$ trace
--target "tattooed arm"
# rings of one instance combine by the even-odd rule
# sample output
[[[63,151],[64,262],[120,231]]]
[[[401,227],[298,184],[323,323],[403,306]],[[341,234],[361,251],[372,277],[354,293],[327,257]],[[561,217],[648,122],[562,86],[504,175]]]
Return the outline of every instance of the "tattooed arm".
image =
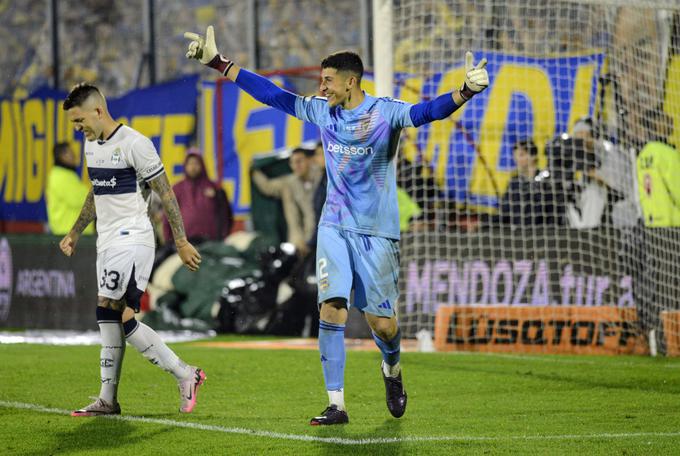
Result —
[[[201,260],[200,255],[187,239],[180,210],[176,198],[165,173],[162,173],[157,177],[147,182],[150,186],[160,197],[164,211],[169,222],[177,250],[179,255],[186,267],[192,271],[196,271],[199,267]]]
[[[170,225],[173,237],[176,243],[187,240],[180,210],[176,198],[165,173],[163,173],[152,180],[148,181],[149,186],[156,192],[160,198],[165,213]]]
[[[80,236],[83,231],[96,217],[96,213],[93,190],[91,188],[87,195],[79,216],[71,230],[60,242],[59,247],[66,256],[71,256],[75,252],[75,248]]]

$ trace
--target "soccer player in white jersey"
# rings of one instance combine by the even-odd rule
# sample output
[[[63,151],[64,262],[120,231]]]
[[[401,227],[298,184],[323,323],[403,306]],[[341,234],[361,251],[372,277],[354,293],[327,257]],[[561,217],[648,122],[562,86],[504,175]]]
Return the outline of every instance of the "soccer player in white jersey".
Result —
[[[401,129],[446,118],[474,95],[485,89],[489,83],[485,58],[474,66],[472,53],[466,53],[466,76],[461,88],[440,96],[433,100],[413,105],[389,98],[374,98],[361,89],[363,63],[357,54],[345,51],[329,55],[322,61],[320,92],[325,97],[301,97],[281,89],[266,79],[241,68],[218,53],[212,27],[208,27],[205,38],[194,33],[184,33],[190,41],[187,56],[219,71],[257,100],[319,127],[325,152],[328,182],[327,196],[318,229],[317,256],[318,301],[320,309],[319,348],[329,404],[322,414],[311,419],[311,425],[330,425],[350,422],[344,405],[344,371],[345,359],[344,332],[351,292],[354,291],[352,304],[364,314],[382,356],[381,371],[385,386],[387,408],[393,416],[399,418],[404,414],[407,402],[400,366],[400,332],[395,312],[398,297],[399,253],[399,220],[396,192],[396,153]]]
[[[97,400],[83,408],[72,412],[72,416],[120,415],[117,393],[126,340],[151,362],[173,375],[177,380],[181,397],[180,412],[189,413],[194,409],[198,389],[207,377],[201,369],[186,364],[164,343],[153,329],[135,319],[134,313],[139,310],[140,300],[148,282],[154,257],[155,242],[152,227],[147,213],[148,199],[151,189],[159,195],[171,226],[179,256],[188,269],[196,272],[201,261],[200,255],[187,240],[178,205],[159,157],[152,142],[140,133],[113,120],[107,109],[106,100],[97,87],[85,83],[74,86],[62,105],[76,130],[82,132],[86,138],[84,150],[89,174],[92,185],[79,216],[70,232],[60,241],[60,248],[66,256],[73,255],[80,235],[85,227],[97,217],[97,251],[98,303],[96,314],[102,340],[100,356],[101,390]]]

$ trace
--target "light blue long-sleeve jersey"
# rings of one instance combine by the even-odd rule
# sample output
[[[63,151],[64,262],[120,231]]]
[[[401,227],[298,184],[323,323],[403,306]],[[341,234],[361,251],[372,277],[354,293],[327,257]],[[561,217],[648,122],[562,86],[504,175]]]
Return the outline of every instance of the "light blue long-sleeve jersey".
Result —
[[[349,111],[338,106],[330,108],[324,97],[303,97],[281,89],[270,81],[254,73],[241,69],[235,81],[237,85],[259,101],[303,120],[319,126],[325,151],[328,179],[327,198],[319,225],[335,226],[347,230],[394,239],[400,239],[396,184],[396,169],[395,160],[401,128],[413,126],[417,127],[429,122],[446,118],[459,107],[454,103],[451,93],[441,95],[434,99],[413,105],[390,98],[376,98],[365,94],[365,99],[359,106]]]
[[[325,154],[328,179],[327,197],[320,221],[321,225],[333,226],[360,233],[399,240],[400,235],[396,185],[396,156],[401,128],[414,126],[410,115],[411,104],[389,98],[376,98],[366,94],[364,101],[356,108],[349,111],[338,106],[330,108],[323,97],[297,97],[295,104],[295,116],[320,127]]]

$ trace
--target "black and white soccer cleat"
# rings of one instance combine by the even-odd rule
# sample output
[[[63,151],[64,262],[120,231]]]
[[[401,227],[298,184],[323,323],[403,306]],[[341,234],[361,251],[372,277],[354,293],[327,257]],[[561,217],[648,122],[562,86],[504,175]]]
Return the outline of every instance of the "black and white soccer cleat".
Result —
[[[386,401],[387,407],[393,417],[400,418],[405,413],[407,402],[407,394],[403,386],[401,371],[396,377],[390,377],[386,376],[381,364],[381,372],[384,381],[386,393]]]
[[[343,410],[339,410],[335,404],[331,404],[322,412],[320,416],[316,416],[310,420],[310,425],[314,426],[321,425],[348,424],[349,420],[347,412]]]

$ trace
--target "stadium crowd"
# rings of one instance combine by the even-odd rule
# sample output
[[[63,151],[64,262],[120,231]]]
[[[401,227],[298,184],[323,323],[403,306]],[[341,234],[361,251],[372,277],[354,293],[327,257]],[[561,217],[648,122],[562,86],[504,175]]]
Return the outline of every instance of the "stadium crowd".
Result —
[[[85,0],[81,1],[65,0],[58,2],[59,48],[61,88],[65,90],[83,80],[96,80],[108,96],[118,96],[136,87],[148,84],[148,56],[146,41],[146,0]],[[337,3],[328,0],[316,1],[302,1],[259,0],[255,2],[259,69],[265,70],[318,65],[318,58],[340,48],[360,50],[359,27],[328,28],[324,26],[326,13],[331,8],[347,22],[360,24],[360,0]],[[161,82],[199,71],[207,78],[214,77],[209,71],[191,66],[184,57],[182,33],[187,30],[204,30],[210,23],[222,32],[224,52],[246,65],[255,66],[251,59],[254,53],[248,40],[248,2],[236,0],[196,0],[184,1],[172,0],[155,3],[156,50],[156,81]],[[28,53],[6,52],[0,56],[0,63],[6,76],[0,83],[0,96],[24,96],[39,87],[53,84],[50,14],[45,1],[31,0],[20,5],[16,2],[0,2],[0,36],[10,49],[29,49]]]
[[[237,0],[169,0],[154,3],[155,28],[156,80],[160,82],[198,71],[205,77],[215,77],[208,71],[191,66],[183,57],[183,31],[202,30],[211,23],[221,32],[223,51],[245,65],[262,71],[301,67],[317,66],[319,57],[339,49],[349,49],[368,56],[369,50],[363,48],[361,33],[364,12],[362,0],[335,2],[328,0],[254,0],[253,7],[257,50],[250,47],[249,2]],[[395,36],[395,60],[397,71],[436,71],[423,65],[447,65],[458,59],[460,49],[494,50],[532,55],[550,55],[562,52],[577,52],[602,46],[610,38],[601,23],[608,19],[602,6],[591,4],[562,3],[556,8],[547,8],[536,2],[492,2],[452,0],[415,5],[407,0],[398,0],[396,4],[395,26],[402,32]],[[61,89],[65,90],[81,80],[96,80],[108,96],[117,96],[136,87],[148,84],[148,56],[146,41],[147,0],[64,0],[58,2],[59,48]],[[6,52],[0,55],[0,63],[6,75],[0,82],[0,96],[22,96],[43,85],[51,85],[53,77],[51,45],[50,13],[45,1],[30,0],[26,2],[0,2],[1,36],[8,49],[29,49],[27,53]],[[344,23],[356,26],[328,26],[328,13],[331,9]]]

